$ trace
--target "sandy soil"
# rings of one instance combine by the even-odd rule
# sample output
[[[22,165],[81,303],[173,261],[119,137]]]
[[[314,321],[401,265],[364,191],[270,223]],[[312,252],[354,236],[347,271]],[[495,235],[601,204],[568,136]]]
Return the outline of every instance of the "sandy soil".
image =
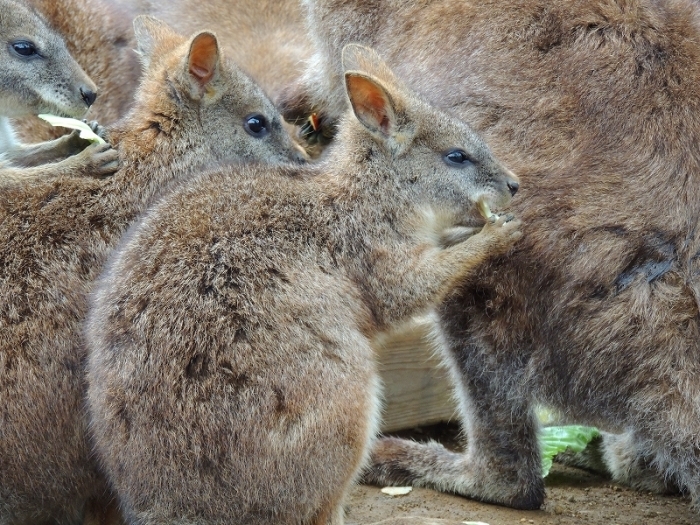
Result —
[[[347,505],[347,524],[367,524],[400,517],[417,516],[450,520],[444,523],[461,523],[465,521],[483,522],[490,525],[568,525],[578,524],[601,525],[635,525],[648,524],[671,525],[691,525],[700,524],[700,515],[691,510],[689,500],[678,496],[665,496],[640,492],[614,485],[608,480],[582,470],[555,464],[546,480],[547,498],[545,507],[538,511],[519,511],[475,502],[464,498],[416,488],[406,496],[388,496],[380,492],[380,487],[359,486],[353,491]],[[412,432],[413,437],[419,439],[425,435],[436,436],[450,446],[457,429],[448,424]]]

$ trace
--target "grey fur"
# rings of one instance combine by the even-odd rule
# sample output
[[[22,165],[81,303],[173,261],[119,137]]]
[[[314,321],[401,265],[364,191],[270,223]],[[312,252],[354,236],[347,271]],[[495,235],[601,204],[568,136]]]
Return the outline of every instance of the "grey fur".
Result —
[[[61,36],[53,30],[42,16],[25,3],[12,0],[0,0],[0,184],[17,181],[36,176],[75,174],[107,175],[115,171],[117,154],[106,147],[87,147],[90,143],[79,138],[76,133],[50,141],[28,146],[19,143],[15,138],[9,118],[46,113],[61,116],[78,118],[84,115],[96,95],[97,88],[69,53]],[[27,42],[35,47],[36,53],[26,57],[14,51],[12,43]]]

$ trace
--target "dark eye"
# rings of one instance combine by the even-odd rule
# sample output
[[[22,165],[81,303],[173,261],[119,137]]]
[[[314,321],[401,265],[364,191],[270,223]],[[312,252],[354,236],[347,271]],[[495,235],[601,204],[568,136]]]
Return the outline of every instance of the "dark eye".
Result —
[[[456,167],[467,167],[475,163],[464,151],[459,149],[456,149],[449,152],[444,156],[444,160],[448,165]]]
[[[38,55],[38,51],[33,43],[28,41],[18,41],[11,44],[12,49],[19,55],[25,57],[29,57],[33,56]]]
[[[256,138],[260,138],[264,136],[269,132],[269,128],[267,120],[263,115],[259,114],[248,115],[245,119],[244,127],[247,132],[252,136]]]

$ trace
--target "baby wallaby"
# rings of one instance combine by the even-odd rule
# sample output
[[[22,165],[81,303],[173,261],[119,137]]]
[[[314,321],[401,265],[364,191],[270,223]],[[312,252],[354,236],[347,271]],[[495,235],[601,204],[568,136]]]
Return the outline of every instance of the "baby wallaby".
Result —
[[[97,98],[96,86],[71,56],[63,40],[35,10],[16,0],[0,0],[0,102],[0,182],[19,180],[38,175],[85,173],[104,175],[116,170],[116,152],[110,151],[109,146],[91,146],[76,133],[35,145],[22,145],[16,139],[8,119],[44,113],[80,118]]]
[[[429,311],[490,254],[506,252],[520,235],[519,221],[477,219],[474,203],[481,200],[497,208],[506,205],[517,188],[517,179],[492,156],[484,142],[466,125],[427,105],[401,86],[374,51],[360,46],[347,46],[343,58],[345,86],[352,110],[342,123],[338,143],[321,164],[306,167],[240,166],[210,171],[188,181],[154,207],[127,235],[113,256],[94,293],[87,325],[89,409],[96,451],[130,523],[342,524],[342,500],[364,464],[379,422],[380,388],[372,347],[375,336],[412,316]],[[483,224],[480,232],[464,241],[442,246],[443,231]]]
[[[121,168],[110,178],[78,177],[33,178],[22,184],[9,185],[0,192],[0,419],[2,426],[0,433],[0,524],[48,521],[64,523],[79,522],[87,501],[108,495],[89,448],[84,410],[86,353],[80,328],[87,310],[87,297],[107,255],[133,220],[142,212],[157,193],[201,169],[221,162],[248,161],[280,162],[299,159],[301,155],[281,127],[281,118],[261,90],[240,70],[221,56],[215,35],[205,30],[185,39],[154,19],[142,16],[133,22],[144,67],[144,77],[131,112],[109,134],[118,148]]]

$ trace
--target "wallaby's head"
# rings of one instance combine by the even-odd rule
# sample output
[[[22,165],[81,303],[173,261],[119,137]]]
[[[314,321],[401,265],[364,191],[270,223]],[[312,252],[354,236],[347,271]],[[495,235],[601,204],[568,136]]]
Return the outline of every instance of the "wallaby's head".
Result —
[[[69,117],[82,117],[96,98],[96,86],[69,53],[63,40],[38,13],[28,7],[26,3],[13,0],[0,0],[0,88],[0,116],[17,117],[35,114],[48,113]]]
[[[340,141],[349,141],[370,152],[365,158],[371,157],[374,162],[382,162],[398,176],[400,187],[408,189],[416,203],[430,208],[433,212],[453,218],[458,222],[469,223],[476,209],[474,204],[481,201],[496,209],[506,206],[518,188],[518,179],[495,159],[482,139],[466,124],[420,100],[403,86],[374,51],[362,46],[351,44],[343,49],[343,65],[346,90],[355,119],[349,114],[341,127]]]
[[[135,33],[144,73],[131,113],[126,118],[126,128],[138,130],[141,147],[154,152],[175,153],[185,162],[186,155],[194,163],[210,163],[232,161],[264,161],[271,162],[298,161],[303,159],[302,150],[294,144],[282,125],[282,119],[272,103],[258,86],[236,66],[223,58],[215,34],[204,30],[186,39],[179,35],[163,22],[150,16],[139,16],[134,21]]]

